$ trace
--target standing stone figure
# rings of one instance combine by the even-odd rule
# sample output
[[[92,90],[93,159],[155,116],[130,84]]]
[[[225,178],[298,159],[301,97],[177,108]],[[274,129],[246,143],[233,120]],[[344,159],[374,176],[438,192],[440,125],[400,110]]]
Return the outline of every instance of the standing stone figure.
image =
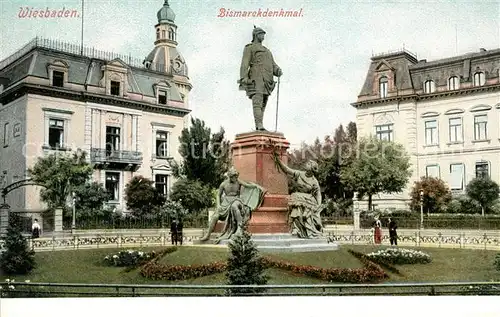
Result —
[[[261,44],[264,39],[265,31],[254,26],[252,42],[246,45],[244,49],[240,70],[239,90],[245,90],[247,95],[252,101],[255,124],[255,129],[265,131],[263,124],[263,118],[268,99],[275,87],[274,75],[278,77],[282,76],[282,71],[279,66],[275,63],[271,51]]]
[[[289,221],[291,224],[291,234],[301,238],[321,238],[323,229],[321,217],[321,213],[326,206],[322,203],[322,198],[319,183],[314,174],[317,172],[318,166],[316,162],[311,160],[307,163],[305,171],[295,170],[290,168],[281,161],[277,153],[275,151],[273,156],[276,163],[282,171],[286,173],[288,177],[294,180],[297,186],[298,191],[291,194],[288,202],[289,216]]]
[[[233,234],[239,234],[241,231],[241,226],[246,220],[251,218],[251,212],[259,207],[262,203],[264,197],[265,191],[262,187],[257,184],[245,182],[239,179],[239,173],[232,167],[227,174],[227,179],[220,184],[218,191],[216,206],[216,210],[210,221],[208,231],[199,241],[207,241],[215,228],[218,221],[225,221],[224,229],[216,241],[217,243],[224,239],[230,239]]]

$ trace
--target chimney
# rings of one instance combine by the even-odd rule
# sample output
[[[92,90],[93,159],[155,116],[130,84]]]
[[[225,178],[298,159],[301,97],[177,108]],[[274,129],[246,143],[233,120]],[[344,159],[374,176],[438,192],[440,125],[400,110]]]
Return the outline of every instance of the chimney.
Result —
[[[480,48],[480,52],[486,52],[486,49],[484,48]]]

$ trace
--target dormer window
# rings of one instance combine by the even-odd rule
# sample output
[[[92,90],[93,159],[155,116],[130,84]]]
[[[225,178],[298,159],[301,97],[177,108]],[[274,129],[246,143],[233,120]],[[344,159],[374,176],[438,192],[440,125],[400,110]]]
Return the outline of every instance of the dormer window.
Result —
[[[52,86],[59,87],[64,87],[64,72],[54,70],[52,74]]]
[[[167,103],[167,91],[165,90],[159,90],[158,93],[158,103],[164,105],[168,104]]]
[[[484,72],[477,72],[474,74],[473,81],[473,85],[476,86],[483,86],[485,83],[485,76]]]
[[[110,94],[116,96],[120,96],[120,82],[112,80],[110,84]]]
[[[424,92],[427,93],[434,93],[435,91],[435,85],[434,81],[430,80],[426,80],[424,84]]]
[[[381,98],[386,98],[388,94],[388,81],[387,77],[384,76],[379,79],[379,94]]]
[[[49,77],[49,84],[55,87],[64,87],[68,81],[68,68],[69,68],[67,63],[61,60],[56,60],[48,64],[47,69]]]
[[[459,78],[457,76],[453,76],[449,78],[448,83],[448,90],[455,90],[459,89]]]

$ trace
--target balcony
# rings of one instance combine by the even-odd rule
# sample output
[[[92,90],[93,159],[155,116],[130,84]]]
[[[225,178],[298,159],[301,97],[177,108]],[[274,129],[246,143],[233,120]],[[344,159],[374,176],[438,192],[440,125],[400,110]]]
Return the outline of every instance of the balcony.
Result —
[[[112,169],[119,170],[136,171],[142,163],[143,157],[141,152],[129,151],[113,150],[109,150],[101,148],[91,148],[90,159],[95,168],[102,169]]]

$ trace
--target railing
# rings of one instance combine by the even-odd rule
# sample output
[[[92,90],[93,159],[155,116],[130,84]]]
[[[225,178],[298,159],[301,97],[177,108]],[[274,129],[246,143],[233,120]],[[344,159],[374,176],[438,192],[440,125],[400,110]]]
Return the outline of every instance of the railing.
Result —
[[[431,216],[424,215],[423,220],[423,228],[428,229],[446,229],[469,230],[500,230],[500,217],[462,216],[453,217]],[[412,216],[389,217],[396,222],[399,229],[420,229],[420,216],[410,215]],[[360,218],[360,224],[361,228],[372,228],[374,223],[374,218]],[[381,219],[383,227],[387,227],[387,217],[382,217]]]
[[[175,296],[225,296],[225,290],[233,290],[244,289],[249,292],[241,295],[248,296],[339,296],[412,295],[431,296],[436,295],[500,295],[500,282],[471,282],[437,283],[375,284],[326,284],[304,285],[147,285],[125,284],[91,284],[69,283],[38,283],[16,282],[1,282],[0,297],[119,297]]]
[[[372,53],[372,57],[377,57],[391,54],[402,53],[406,53],[415,58],[416,60],[418,55],[404,48],[400,48],[402,49],[390,50],[385,52],[377,53]]]
[[[0,62],[0,70],[4,68],[11,63],[24,55],[34,48],[42,48],[54,50],[76,55],[108,61],[110,61],[118,58],[128,65],[132,67],[147,69],[170,74],[175,73],[181,75],[187,75],[182,67],[179,71],[176,71],[170,66],[167,72],[165,64],[147,62],[144,65],[144,60],[132,57],[131,55],[121,54],[113,52],[98,50],[93,47],[84,46],[67,42],[39,37],[36,37],[16,52]]]
[[[90,158],[91,162],[98,162],[102,163],[109,162],[127,163],[134,164],[141,164],[143,159],[142,153],[133,151],[110,150],[97,148],[91,148]]]

